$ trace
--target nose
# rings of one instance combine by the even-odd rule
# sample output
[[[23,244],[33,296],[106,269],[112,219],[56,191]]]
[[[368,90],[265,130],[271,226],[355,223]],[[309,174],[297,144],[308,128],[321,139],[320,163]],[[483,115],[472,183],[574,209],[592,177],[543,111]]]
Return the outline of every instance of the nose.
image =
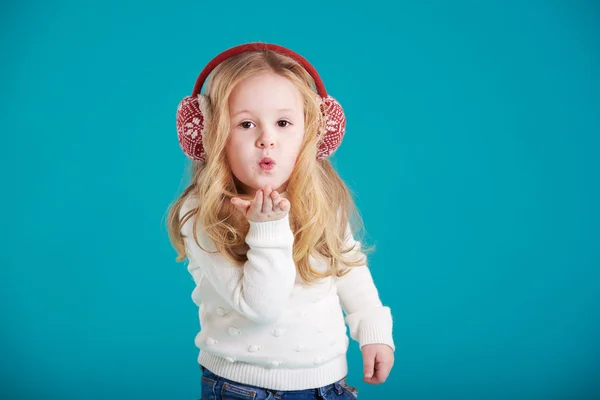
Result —
[[[273,137],[270,133],[265,130],[264,130],[261,135],[258,139],[257,142],[257,146],[260,148],[274,147],[275,145],[275,141]]]

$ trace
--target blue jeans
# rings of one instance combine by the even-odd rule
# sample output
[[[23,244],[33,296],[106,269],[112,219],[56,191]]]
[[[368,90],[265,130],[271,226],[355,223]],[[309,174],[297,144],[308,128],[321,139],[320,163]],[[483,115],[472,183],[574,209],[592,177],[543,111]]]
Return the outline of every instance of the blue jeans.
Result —
[[[348,385],[345,378],[323,387],[312,389],[288,391],[280,391],[267,389],[243,384],[226,379],[215,374],[201,366],[202,373],[201,386],[201,400],[335,400],[354,400],[358,398],[358,393],[356,389]]]

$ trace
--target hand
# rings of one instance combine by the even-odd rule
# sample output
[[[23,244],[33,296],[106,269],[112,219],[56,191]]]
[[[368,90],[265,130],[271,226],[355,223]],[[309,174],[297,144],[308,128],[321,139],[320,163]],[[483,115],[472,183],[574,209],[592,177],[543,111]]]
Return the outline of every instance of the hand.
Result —
[[[277,191],[272,191],[271,186],[267,184],[263,194],[263,190],[258,190],[255,194],[253,201],[244,200],[238,197],[235,197],[231,199],[232,204],[250,221],[257,222],[276,221],[275,220],[283,219],[288,213],[291,206],[289,200],[282,197],[280,195]]]
[[[394,363],[394,352],[390,346],[383,344],[368,344],[361,347],[363,359],[364,371],[364,381],[370,384],[377,384],[385,382]]]

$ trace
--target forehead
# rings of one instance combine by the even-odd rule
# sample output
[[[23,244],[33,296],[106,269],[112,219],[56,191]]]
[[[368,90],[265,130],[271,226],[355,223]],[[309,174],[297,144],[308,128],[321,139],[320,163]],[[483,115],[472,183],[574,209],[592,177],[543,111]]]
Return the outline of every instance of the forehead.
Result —
[[[234,89],[231,94],[229,99],[230,111],[233,112],[240,109],[248,109],[285,108],[295,108],[302,107],[302,97],[300,91],[295,87],[293,83],[283,76],[273,73],[262,73],[248,77],[241,81]]]

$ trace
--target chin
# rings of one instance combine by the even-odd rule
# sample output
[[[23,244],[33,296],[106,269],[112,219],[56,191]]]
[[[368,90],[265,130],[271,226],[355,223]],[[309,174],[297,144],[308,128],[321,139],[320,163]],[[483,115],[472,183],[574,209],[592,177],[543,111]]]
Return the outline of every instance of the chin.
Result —
[[[246,193],[251,190],[255,191],[263,189],[267,185],[271,185],[272,189],[275,190],[281,186],[282,184],[272,181],[274,180],[265,179],[264,180],[248,182],[243,182],[237,185],[239,191]]]
[[[282,180],[281,178],[273,176],[261,175],[263,176],[256,176],[248,177],[242,181],[236,178],[235,179],[238,190],[242,188],[247,190],[251,189],[256,191],[262,189],[267,185],[271,186],[274,191],[278,189],[286,184],[286,180]]]

